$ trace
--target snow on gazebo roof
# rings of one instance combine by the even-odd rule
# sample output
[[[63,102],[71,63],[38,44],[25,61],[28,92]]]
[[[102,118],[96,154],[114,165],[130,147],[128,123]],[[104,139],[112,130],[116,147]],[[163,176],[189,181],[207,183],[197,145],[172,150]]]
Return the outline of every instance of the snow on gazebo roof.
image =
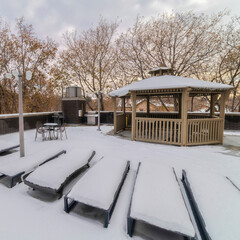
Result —
[[[233,88],[233,87],[229,85],[205,81],[196,79],[177,76],[169,75],[165,75],[161,76],[155,76],[135,82],[129,85],[123,87],[117,90],[110,92],[110,96],[113,97],[122,97],[128,95],[131,91],[148,90],[171,89],[182,88],[180,89],[187,88],[197,89],[201,90],[216,91],[222,90],[223,91],[228,90]]]

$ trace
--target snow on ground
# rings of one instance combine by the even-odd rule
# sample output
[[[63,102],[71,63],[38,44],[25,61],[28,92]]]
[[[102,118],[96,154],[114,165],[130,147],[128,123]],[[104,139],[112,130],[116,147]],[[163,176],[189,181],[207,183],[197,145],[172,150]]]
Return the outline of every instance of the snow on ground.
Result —
[[[240,131],[236,130],[225,130],[224,132],[224,136],[240,136]]]
[[[102,132],[98,132],[96,127],[71,127],[67,128],[68,139],[41,142],[40,136],[36,142],[34,140],[35,130],[30,130],[25,132],[25,143],[26,153],[34,151],[48,151],[61,148],[69,151],[72,149],[94,149],[97,153],[95,161],[100,159],[104,156],[116,161],[120,156],[122,160],[131,160],[131,169],[126,179],[108,228],[104,229],[100,220],[102,214],[97,212],[90,208],[85,208],[84,214],[80,214],[82,209],[77,209],[67,214],[63,211],[63,199],[57,200],[49,195],[34,191],[34,192],[22,183],[11,189],[7,188],[3,180],[0,181],[0,240],[38,240],[42,239],[55,240],[63,240],[67,239],[72,240],[78,239],[89,240],[101,239],[108,240],[118,240],[130,239],[126,233],[126,220],[134,179],[134,175],[139,161],[165,165],[174,167],[180,178],[182,169],[209,172],[213,172],[221,175],[235,178],[239,177],[240,167],[240,159],[236,154],[232,154],[231,149],[223,146],[178,147],[172,146],[131,141],[126,137],[113,136],[105,134],[113,128],[109,126],[101,126]],[[161,238],[159,233],[156,229],[150,228],[149,233],[153,235],[151,239],[177,239],[163,233],[164,238]],[[15,141],[19,138],[17,133],[0,136],[0,141]],[[133,237],[135,239],[146,239],[140,226],[138,235]],[[234,141],[237,148],[233,151],[237,152],[240,145],[240,137]],[[4,157],[0,157],[0,164]],[[224,145],[229,145],[226,141]]]

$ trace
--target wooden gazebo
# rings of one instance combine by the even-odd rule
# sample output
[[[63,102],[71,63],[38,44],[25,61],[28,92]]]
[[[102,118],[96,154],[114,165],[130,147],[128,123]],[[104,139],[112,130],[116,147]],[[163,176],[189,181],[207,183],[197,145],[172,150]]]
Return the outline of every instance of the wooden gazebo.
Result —
[[[225,115],[225,104],[228,98],[229,92],[232,88],[228,85],[204,81],[195,79],[169,75],[172,72],[167,68],[158,68],[151,71],[152,77],[128,85],[110,93],[114,104],[114,133],[126,129],[126,116],[131,119],[131,140],[170,144],[183,146],[209,144],[222,144],[223,140],[224,123]],[[149,102],[149,98],[153,96],[168,96],[170,95],[178,99],[179,105],[178,112],[170,113],[166,112],[158,113],[150,113]],[[210,113],[206,115],[198,114],[188,113],[188,98],[194,96],[210,96],[211,100]],[[136,112],[136,98],[147,98],[147,113]],[[132,106],[132,113],[126,113],[125,108],[125,98],[131,98]],[[117,98],[122,98],[122,113],[117,112]],[[220,110],[218,114],[215,114],[215,102],[220,98]]]

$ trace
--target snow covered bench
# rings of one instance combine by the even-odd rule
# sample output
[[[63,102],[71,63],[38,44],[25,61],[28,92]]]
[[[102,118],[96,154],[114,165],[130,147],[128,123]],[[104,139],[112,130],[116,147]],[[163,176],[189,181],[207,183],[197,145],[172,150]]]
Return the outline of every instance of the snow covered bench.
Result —
[[[136,221],[140,221],[174,233],[184,237],[184,239],[195,239],[195,232],[186,207],[176,176],[174,169],[170,167],[158,165],[158,164],[143,163],[139,165],[136,175],[135,182],[128,214],[127,229],[128,234],[132,237],[133,233],[133,229]]]
[[[15,180],[19,179],[23,174],[28,174],[38,167],[38,166],[47,162],[57,157],[66,152],[65,150],[49,150],[47,151],[35,152],[26,156],[21,158],[15,154],[8,155],[4,157],[3,161],[0,161],[0,172],[1,178],[4,177],[9,177],[10,179],[10,187],[12,188],[14,185]]]
[[[198,222],[199,228],[203,239],[210,240],[233,240],[240,239],[240,192],[229,180],[222,176],[208,173],[202,173],[190,171],[183,171],[183,177],[182,179],[187,193],[191,202],[192,209],[195,214],[196,221]]]
[[[72,208],[78,203],[82,203],[102,210],[105,212],[105,220],[104,227],[108,227],[109,222],[112,214],[120,192],[125,179],[129,170],[130,166],[130,161],[114,161],[114,159],[104,159],[99,162],[86,173],[76,184],[69,193],[64,199],[64,208],[65,212],[69,213]]]
[[[7,152],[20,146],[18,143],[18,145],[14,145],[9,143],[10,144],[4,144],[4,147],[1,142],[0,154],[6,153]]]
[[[38,189],[38,190],[57,195],[61,198],[62,196],[62,192],[67,183],[72,180],[72,178],[78,175],[84,168],[89,167],[89,163],[94,156],[96,152],[92,150],[84,149],[79,149],[75,150],[69,151],[64,155],[55,160],[47,163],[37,169],[29,175],[24,179],[24,183],[34,189]]]

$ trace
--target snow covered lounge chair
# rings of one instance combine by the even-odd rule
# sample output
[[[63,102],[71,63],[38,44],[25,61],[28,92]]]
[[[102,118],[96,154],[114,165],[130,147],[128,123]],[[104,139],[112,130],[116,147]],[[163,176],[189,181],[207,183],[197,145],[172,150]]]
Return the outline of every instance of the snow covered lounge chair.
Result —
[[[63,190],[67,183],[80,173],[84,168],[89,167],[89,163],[95,155],[96,151],[88,150],[79,149],[75,150],[69,151],[64,155],[55,160],[47,163],[37,169],[24,179],[24,183],[34,189],[53,194],[58,195],[61,199]]]
[[[140,221],[174,233],[185,239],[195,239],[195,232],[186,207],[176,176],[174,169],[170,167],[147,163],[140,163],[136,175],[134,188],[128,214],[127,223],[127,229],[128,235],[132,237],[133,233],[133,229],[136,221]]]
[[[69,213],[72,208],[78,203],[82,203],[102,210],[105,212],[105,218],[104,227],[107,228],[112,214],[118,198],[120,192],[125,179],[130,168],[130,161],[115,161],[115,159],[104,159],[99,162],[93,167],[80,179],[69,193],[64,199],[64,208],[65,212]]]
[[[7,152],[11,150],[19,147],[21,145],[18,145],[10,146],[10,143],[9,146],[4,146],[1,150],[0,148],[0,154],[6,153]]]
[[[191,204],[192,210],[194,214],[199,227],[200,232],[203,240],[233,240],[240,239],[240,192],[229,180],[222,176],[213,174],[207,173],[188,171],[183,171],[182,180]]]
[[[10,185],[11,189],[14,185],[14,182],[18,179],[24,174],[26,175],[27,174],[31,172],[39,166],[57,157],[66,152],[65,150],[49,150],[47,151],[36,152],[21,158],[15,154],[7,156],[4,157],[4,162],[0,161],[0,172],[1,178],[4,177],[9,177],[10,179]]]

